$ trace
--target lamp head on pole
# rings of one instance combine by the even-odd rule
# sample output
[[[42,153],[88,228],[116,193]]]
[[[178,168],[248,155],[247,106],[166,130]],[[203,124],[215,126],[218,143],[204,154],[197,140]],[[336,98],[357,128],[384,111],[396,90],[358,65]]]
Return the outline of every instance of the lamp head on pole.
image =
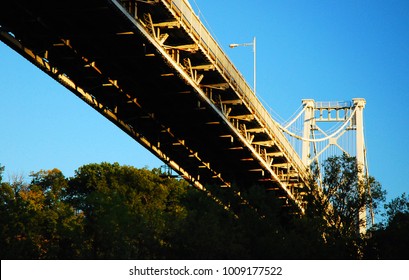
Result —
[[[239,44],[230,44],[229,46],[230,48],[234,48],[239,46]]]
[[[229,45],[230,48],[235,48],[241,46],[251,46],[253,47],[254,59],[254,75],[253,82],[254,80],[254,85],[253,90],[255,95],[256,93],[256,37],[254,37],[252,42],[250,43],[246,43],[238,44],[234,43]]]

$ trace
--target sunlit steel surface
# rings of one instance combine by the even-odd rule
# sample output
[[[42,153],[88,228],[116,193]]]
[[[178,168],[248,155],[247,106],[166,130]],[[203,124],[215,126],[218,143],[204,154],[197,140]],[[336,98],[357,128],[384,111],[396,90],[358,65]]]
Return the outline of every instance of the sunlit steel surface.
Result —
[[[293,212],[303,213],[304,209],[302,193],[309,175],[301,159],[244,79],[194,13],[189,4],[182,0],[128,1],[102,0],[73,0],[68,2],[50,1],[13,0],[2,2],[0,12],[0,39],[105,116],[195,186],[202,189],[209,185],[230,187],[233,183],[242,189],[256,185],[271,191],[272,196]]]

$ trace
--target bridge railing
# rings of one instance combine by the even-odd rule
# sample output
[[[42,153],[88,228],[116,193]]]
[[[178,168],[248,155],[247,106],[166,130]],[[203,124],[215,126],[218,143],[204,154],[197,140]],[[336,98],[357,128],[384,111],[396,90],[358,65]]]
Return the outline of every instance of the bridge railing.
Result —
[[[244,78],[227,56],[222,49],[202,23],[189,4],[184,0],[162,0],[170,7],[190,33],[199,43],[199,47],[207,54],[220,72],[228,79],[230,83],[241,96],[243,100],[247,103],[252,111],[260,120],[263,124],[276,138],[277,144],[287,156],[288,160],[291,161],[295,168],[305,176],[306,174],[306,168],[299,156],[273,119],[271,115],[262,104]]]
[[[316,109],[325,108],[337,109],[350,108],[352,107],[352,102],[348,101],[317,101],[314,103]]]

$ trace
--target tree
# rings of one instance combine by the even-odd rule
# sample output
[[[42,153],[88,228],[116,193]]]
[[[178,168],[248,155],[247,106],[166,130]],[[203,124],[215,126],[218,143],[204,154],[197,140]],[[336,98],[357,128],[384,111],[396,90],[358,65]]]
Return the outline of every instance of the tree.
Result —
[[[195,189],[182,180],[162,176],[158,169],[149,170],[107,163],[84,165],[77,170],[72,178],[67,178],[57,169],[31,173],[31,182],[27,183],[17,176],[12,182],[3,182],[2,175],[4,168],[0,166],[0,252],[2,258],[25,259],[244,259],[341,259],[362,257],[362,239],[354,233],[356,210],[348,208],[371,204],[377,209],[384,196],[381,186],[374,178],[369,178],[372,200],[356,193],[357,186],[354,159],[344,156],[325,161],[323,168],[325,172],[323,189],[311,188],[308,192],[307,215],[299,216],[286,214],[276,198],[259,186],[252,186],[240,189],[240,196],[249,203],[244,203],[237,197],[238,187],[223,188],[207,186],[211,194]],[[391,216],[387,227],[373,232],[365,251],[366,256],[385,257],[404,253],[408,222],[408,197],[404,195],[388,204],[387,214]],[[386,247],[388,240],[399,240],[399,245]]]
[[[0,244],[1,249],[0,253],[2,259],[13,258],[13,259],[26,258],[38,258],[38,251],[35,244],[32,239],[31,236],[26,234],[27,223],[29,223],[31,218],[28,214],[27,207],[28,209],[28,203],[19,194],[27,189],[27,185],[21,180],[17,180],[12,182],[0,182]]]
[[[4,171],[5,167],[3,165],[2,167],[0,163],[0,185],[2,182],[2,175]]]
[[[77,252],[80,245],[74,246],[73,241],[69,239],[70,233],[73,238],[78,235],[77,229],[80,227],[80,217],[75,214],[72,207],[66,204],[63,199],[63,192],[67,185],[66,179],[59,170],[55,169],[50,171],[42,171],[32,174],[32,181],[29,185],[20,179],[14,181],[10,183],[1,183],[1,204],[0,213],[2,258],[25,259],[42,259],[73,258],[77,255],[72,251],[76,247]]]
[[[366,257],[372,259],[408,259],[409,257],[409,196],[404,193],[399,197],[395,198],[385,205],[385,211],[386,220],[385,224],[380,224],[379,228],[374,228],[371,232],[371,237],[366,248]]]
[[[41,170],[30,175],[32,179],[29,188],[31,192],[37,192],[41,199],[42,206],[41,211],[36,212],[36,218],[40,227],[38,231],[41,236],[43,243],[42,247],[46,258],[72,258],[79,257],[82,245],[81,240],[77,237],[83,232],[83,216],[78,214],[75,210],[66,200],[66,196],[68,185],[68,179],[64,176],[60,170],[56,169],[50,170]]]
[[[322,167],[323,173],[322,188],[316,187],[310,189],[308,202],[307,215],[319,228],[322,233],[328,247],[333,247],[333,258],[355,258],[362,257],[361,250],[363,245],[364,237],[357,234],[357,227],[363,222],[358,220],[358,214],[361,209],[372,209],[376,212],[383,200],[384,202],[386,192],[382,189],[381,184],[371,176],[362,183],[367,187],[363,193],[359,191],[358,171],[357,167],[356,158],[344,154],[341,156],[337,156],[329,158],[324,162]],[[314,178],[311,184],[315,186],[316,179]],[[313,173],[317,170],[315,166]]]
[[[71,202],[74,207],[84,215],[84,248],[83,252],[85,258],[102,259],[153,259],[162,258],[170,248],[169,240],[170,232],[177,224],[177,220],[184,215],[184,208],[179,206],[179,196],[183,195],[186,184],[173,179],[163,179],[156,172],[152,172],[146,169],[138,169],[128,166],[121,166],[117,164],[102,163],[100,164],[91,164],[80,167],[76,172],[75,177],[70,179],[67,200]]]
[[[401,196],[391,200],[392,201],[385,205],[386,215],[388,224],[393,223],[394,219],[398,216],[401,215],[405,215],[409,214],[409,196],[405,193],[404,192]]]

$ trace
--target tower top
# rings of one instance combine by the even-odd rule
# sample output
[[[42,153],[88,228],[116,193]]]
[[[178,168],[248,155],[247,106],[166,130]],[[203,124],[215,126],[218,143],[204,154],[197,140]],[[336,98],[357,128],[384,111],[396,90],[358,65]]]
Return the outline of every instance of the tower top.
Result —
[[[364,108],[366,103],[366,100],[363,98],[355,98],[351,99],[353,100],[355,106],[358,106]]]

